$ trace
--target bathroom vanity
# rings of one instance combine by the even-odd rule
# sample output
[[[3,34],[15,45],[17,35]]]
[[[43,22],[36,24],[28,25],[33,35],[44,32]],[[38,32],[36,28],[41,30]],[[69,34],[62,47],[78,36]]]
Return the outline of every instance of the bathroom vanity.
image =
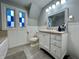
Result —
[[[65,56],[67,49],[67,33],[63,32],[60,32],[55,30],[51,30],[43,29],[44,30],[40,30],[39,33],[39,48],[41,48],[45,50],[49,53],[54,57],[57,59],[63,59],[64,55]]]
[[[8,49],[8,40],[6,36],[7,36],[6,31],[0,31],[0,59],[4,59],[6,56]]]

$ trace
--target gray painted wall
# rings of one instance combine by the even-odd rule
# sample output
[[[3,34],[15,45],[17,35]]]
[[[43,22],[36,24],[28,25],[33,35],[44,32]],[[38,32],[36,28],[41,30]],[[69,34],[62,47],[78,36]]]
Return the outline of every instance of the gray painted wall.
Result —
[[[54,10],[52,9],[50,12],[50,14],[47,14],[45,11],[45,10],[47,7],[52,5],[53,3],[53,2],[45,7],[41,12],[40,17],[38,23],[39,21],[39,26],[41,26],[45,25],[45,23],[48,19],[48,15],[52,15],[54,11],[55,12],[61,10],[65,8],[69,8],[69,15],[73,15],[74,16],[74,20],[77,21],[79,21],[79,12],[78,14],[79,10],[79,6],[78,8],[79,2],[79,0],[67,0],[66,4],[62,5],[61,5]]]
[[[38,19],[39,15],[40,15],[41,9],[37,4],[33,3],[32,2],[30,10],[30,14],[29,17],[34,19]]]
[[[1,0],[1,2],[2,2],[9,5],[16,6],[18,8],[26,9],[24,8],[26,7],[22,5],[11,1],[10,0],[6,1],[8,0]]]
[[[29,17],[29,25],[34,26],[38,26],[38,21],[41,10],[41,9],[36,3],[32,3],[31,5]]]
[[[38,26],[38,19],[29,18],[28,21],[29,26]]]

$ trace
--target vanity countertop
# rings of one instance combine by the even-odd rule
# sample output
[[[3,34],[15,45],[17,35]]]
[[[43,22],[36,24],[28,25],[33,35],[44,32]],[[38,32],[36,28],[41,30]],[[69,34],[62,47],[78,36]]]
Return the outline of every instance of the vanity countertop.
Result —
[[[7,36],[7,31],[6,30],[4,31],[0,31],[0,44],[4,41]]]
[[[6,39],[4,38],[0,38],[0,44]]]
[[[64,34],[66,32],[62,31],[60,32],[56,30],[50,30],[46,29],[42,29],[38,31],[43,32],[54,34]]]

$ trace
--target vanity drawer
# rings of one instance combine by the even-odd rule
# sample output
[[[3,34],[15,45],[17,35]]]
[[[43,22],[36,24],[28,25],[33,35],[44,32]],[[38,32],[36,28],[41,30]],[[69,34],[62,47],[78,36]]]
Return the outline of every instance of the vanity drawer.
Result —
[[[61,41],[53,40],[51,41],[51,45],[54,45],[60,48],[61,48],[62,41],[61,43]]]
[[[51,39],[55,39],[55,37],[56,35],[51,34]]]
[[[62,53],[61,48],[56,47],[56,55],[59,57],[61,57],[61,51]]]
[[[55,54],[56,54],[56,46],[52,45],[51,46],[51,47],[50,51]]]
[[[51,35],[51,42],[52,44],[54,39],[55,41],[55,38],[56,40],[55,35]]]
[[[55,54],[57,57],[61,57],[61,48],[59,48],[53,45],[51,45],[51,53]]]
[[[62,41],[62,36],[58,35],[56,35],[55,38],[56,40],[61,41]]]

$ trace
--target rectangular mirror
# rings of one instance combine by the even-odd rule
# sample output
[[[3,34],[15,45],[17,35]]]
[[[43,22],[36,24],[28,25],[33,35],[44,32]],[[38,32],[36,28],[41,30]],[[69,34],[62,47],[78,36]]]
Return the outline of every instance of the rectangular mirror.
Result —
[[[63,24],[65,24],[65,11],[62,11],[62,12],[52,15],[48,17],[48,26],[51,27],[55,27],[59,26]]]

